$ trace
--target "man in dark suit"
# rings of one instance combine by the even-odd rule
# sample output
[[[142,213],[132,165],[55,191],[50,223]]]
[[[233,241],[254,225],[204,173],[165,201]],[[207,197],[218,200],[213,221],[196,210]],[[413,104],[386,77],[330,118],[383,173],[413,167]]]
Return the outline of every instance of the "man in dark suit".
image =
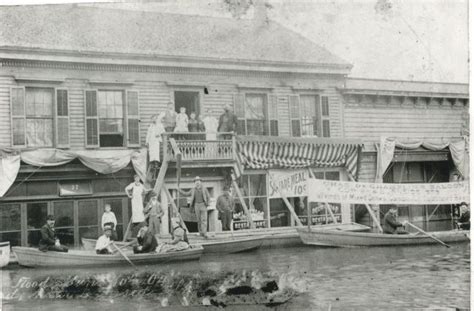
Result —
[[[39,250],[44,252],[49,251],[68,252],[68,247],[61,245],[59,239],[57,239],[54,227],[55,221],[54,216],[48,214],[47,219],[47,223],[40,229],[41,237],[39,244]]]
[[[222,231],[230,231],[231,229],[232,216],[234,209],[235,203],[234,205],[234,200],[231,194],[230,189],[227,185],[224,189],[224,193],[219,196],[216,203],[216,209],[218,210],[220,219],[222,224]]]
[[[461,215],[457,222],[457,225],[459,229],[466,230],[470,230],[470,212],[467,203],[463,202],[460,206],[460,215]]]
[[[194,180],[195,186],[191,190],[187,191],[179,190],[180,193],[185,196],[190,196],[190,206],[194,209],[197,221],[199,231],[201,236],[207,238],[207,209],[209,205],[210,199],[209,193],[206,188],[202,186],[202,182],[200,177],[196,176]]]
[[[384,218],[384,224],[383,228],[384,233],[389,234],[408,234],[408,232],[400,228],[405,227],[406,221],[402,223],[401,223],[397,221],[397,208],[395,207],[391,207],[389,211],[386,214]]]
[[[231,107],[230,105],[226,105],[224,109],[224,113],[220,116],[219,121],[218,128],[218,132],[222,133],[223,132],[227,133],[236,131],[237,123],[238,120],[235,114],[231,111]],[[231,139],[233,135],[227,134],[221,134],[222,138],[225,139]]]
[[[137,236],[137,241],[139,245],[134,247],[133,249],[134,253],[147,253],[154,252],[158,246],[158,242],[156,238],[150,230],[149,231],[146,225],[141,228],[140,229]]]

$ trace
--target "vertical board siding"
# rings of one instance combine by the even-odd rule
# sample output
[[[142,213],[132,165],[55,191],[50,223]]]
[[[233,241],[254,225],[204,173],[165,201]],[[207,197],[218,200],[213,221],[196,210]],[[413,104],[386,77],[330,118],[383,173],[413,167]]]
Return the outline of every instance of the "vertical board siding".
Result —
[[[359,166],[358,181],[361,182],[374,182],[375,180],[376,173],[377,159],[376,153],[371,153],[361,152],[360,167]]]
[[[0,76],[0,147],[11,147],[11,131],[10,108],[10,88],[17,85],[12,77],[4,76]]]
[[[67,88],[69,95],[69,114],[70,122],[69,126],[70,134],[70,149],[85,149],[85,126],[84,122],[85,118],[85,106],[84,89],[87,89],[86,84],[84,80],[77,80],[67,79],[62,87]]]
[[[362,139],[367,142],[378,142],[381,136],[414,137],[451,137],[460,136],[463,115],[469,112],[467,107],[452,106],[449,102],[441,105],[437,103],[428,105],[424,104],[418,106],[411,102],[402,104],[398,103],[362,103],[358,104],[353,101],[345,101],[346,105],[344,111],[344,122],[345,136],[348,138],[355,138]]]

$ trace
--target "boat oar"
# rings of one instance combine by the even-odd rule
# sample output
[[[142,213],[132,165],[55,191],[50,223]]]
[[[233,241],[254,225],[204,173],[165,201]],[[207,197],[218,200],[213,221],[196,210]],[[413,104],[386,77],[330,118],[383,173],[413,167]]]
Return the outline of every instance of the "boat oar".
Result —
[[[135,268],[136,268],[136,265],[134,264],[133,263],[123,251],[114,243],[112,243],[112,244],[123,257]]]
[[[447,244],[442,241],[431,234],[414,225],[409,222],[406,223],[411,226],[411,227],[424,234],[436,241],[445,246],[448,248],[451,246]]]

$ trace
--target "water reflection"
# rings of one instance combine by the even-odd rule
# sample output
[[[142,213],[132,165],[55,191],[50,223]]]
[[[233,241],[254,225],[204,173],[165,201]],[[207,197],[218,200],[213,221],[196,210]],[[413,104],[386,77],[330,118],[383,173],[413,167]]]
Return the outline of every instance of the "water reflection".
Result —
[[[393,309],[414,308],[469,308],[470,295],[470,255],[469,244],[457,244],[448,249],[435,245],[415,247],[377,248],[360,248],[342,249],[301,247],[280,249],[265,249],[249,253],[226,255],[205,255],[197,262],[138,267],[138,272],[179,273],[183,275],[202,275],[232,272],[238,275],[245,273],[251,275],[262,272],[278,277],[280,283],[296,289],[302,293],[278,309],[317,309],[340,308],[374,309],[389,308]],[[3,271],[2,280],[4,289],[16,284],[21,277],[60,277],[66,275],[92,275],[107,272],[116,274],[137,273],[132,267],[120,267],[81,269],[62,271],[51,269],[12,269]],[[83,303],[95,306],[98,302],[87,301]],[[146,307],[147,301],[134,301],[140,303]],[[99,302],[99,305],[109,305],[109,302]],[[51,301],[53,309],[57,302]],[[75,304],[74,300],[65,303]],[[19,302],[10,302],[14,305]]]

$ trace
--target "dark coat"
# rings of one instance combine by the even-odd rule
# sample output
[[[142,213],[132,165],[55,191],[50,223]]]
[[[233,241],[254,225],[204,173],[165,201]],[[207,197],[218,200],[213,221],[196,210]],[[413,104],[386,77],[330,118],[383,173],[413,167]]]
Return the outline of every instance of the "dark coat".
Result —
[[[141,253],[147,253],[152,252],[157,248],[158,244],[156,237],[149,231],[148,230],[144,237],[137,237],[138,244],[142,246]]]
[[[470,230],[470,213],[471,212],[467,211],[466,212],[462,214],[460,218],[458,219],[458,223],[461,229],[466,230]]]
[[[227,112],[227,113],[222,114],[219,119],[218,132],[235,132],[238,120],[235,114],[231,112]]]
[[[234,210],[234,205],[235,205],[234,201],[232,197],[229,193],[224,193],[219,196],[216,203],[216,207],[219,212],[232,211]]]
[[[179,190],[182,195],[191,197],[190,204],[191,207],[194,207],[195,201],[195,194],[196,188],[194,187],[189,191],[187,191]],[[203,192],[203,198],[206,206],[209,206],[210,196],[208,191],[203,185],[201,188]]]
[[[384,233],[392,234],[396,233],[398,227],[402,227],[403,225],[399,222],[397,221],[395,216],[392,213],[388,212],[387,212],[384,218],[384,224],[383,228]]]
[[[49,246],[54,246],[56,241],[56,235],[54,229],[52,228],[47,224],[45,224],[40,230],[41,238],[39,242],[39,248],[40,250],[49,248],[47,247]]]

